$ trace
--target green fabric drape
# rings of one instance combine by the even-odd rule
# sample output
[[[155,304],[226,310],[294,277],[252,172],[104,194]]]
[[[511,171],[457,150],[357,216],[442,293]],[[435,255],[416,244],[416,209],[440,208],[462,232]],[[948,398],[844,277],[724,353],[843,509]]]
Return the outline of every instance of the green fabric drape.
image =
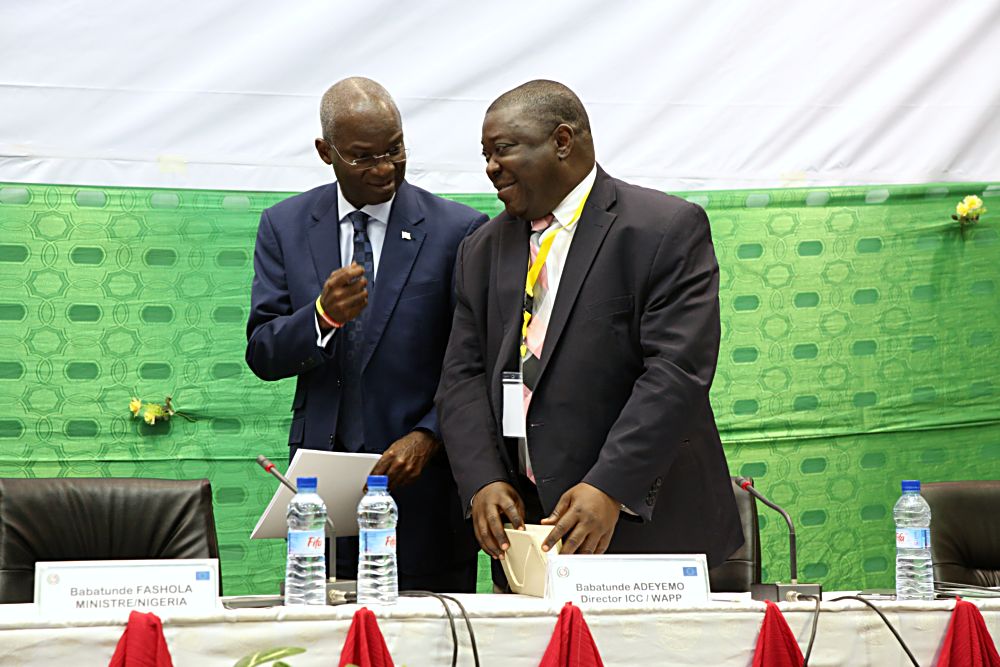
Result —
[[[712,398],[733,474],[752,475],[765,493],[788,508],[799,526],[800,576],[836,589],[893,585],[892,507],[904,477],[927,481],[1000,477],[1000,184],[966,184],[701,192],[683,195],[708,209],[720,266],[723,339]],[[252,461],[259,452],[284,462],[292,382],[265,383],[252,376],[243,361],[255,231],[260,211],[288,194],[0,184],[0,476],[208,477],[213,483],[226,593],[274,592],[283,570],[283,542],[247,540],[250,532],[274,486]],[[762,507],[765,579],[788,579],[784,524]],[[160,402],[170,393],[176,407],[197,417],[147,428],[128,413],[130,396]],[[964,233],[950,217],[959,198],[978,193],[992,210]],[[500,209],[494,195],[453,195],[457,199],[492,214]]]

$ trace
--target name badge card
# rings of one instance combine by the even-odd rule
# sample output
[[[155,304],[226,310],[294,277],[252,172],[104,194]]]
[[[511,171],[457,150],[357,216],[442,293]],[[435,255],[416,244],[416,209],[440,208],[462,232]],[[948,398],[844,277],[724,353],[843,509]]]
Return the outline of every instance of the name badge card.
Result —
[[[649,608],[658,609],[705,605],[709,602],[709,589],[706,558],[701,554],[668,555],[648,554],[626,555],[561,555],[549,554],[547,563],[546,598],[558,604],[570,601],[582,608],[603,609]]]
[[[526,429],[524,409],[524,390],[521,372],[502,372],[502,388],[503,392],[502,399],[502,420],[503,436],[508,437],[515,437],[522,438],[526,437]]]
[[[37,562],[35,572],[35,602],[42,615],[61,617],[127,617],[132,610],[158,613],[207,613],[219,610],[219,569],[217,559],[175,559],[171,560],[138,560]]]

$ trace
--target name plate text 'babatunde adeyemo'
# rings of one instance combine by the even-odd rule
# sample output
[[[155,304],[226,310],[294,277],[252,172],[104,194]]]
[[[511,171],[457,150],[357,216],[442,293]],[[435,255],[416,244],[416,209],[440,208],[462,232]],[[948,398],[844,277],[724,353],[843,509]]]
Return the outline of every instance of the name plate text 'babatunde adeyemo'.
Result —
[[[218,561],[214,559],[175,559],[169,560],[74,561],[36,563],[35,602],[43,615],[65,617],[127,617],[132,610],[158,613],[201,613],[217,610],[219,603],[219,584]]]
[[[705,555],[657,555],[653,554],[631,555],[553,555],[548,556],[546,598],[560,604],[569,601],[583,608],[666,608],[703,605],[710,599]]]

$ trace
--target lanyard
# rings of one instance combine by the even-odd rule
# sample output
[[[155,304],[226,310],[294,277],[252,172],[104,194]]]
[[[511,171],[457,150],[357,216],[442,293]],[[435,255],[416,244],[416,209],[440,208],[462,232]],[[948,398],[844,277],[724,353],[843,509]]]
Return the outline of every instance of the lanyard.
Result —
[[[539,250],[535,260],[531,263],[526,277],[525,292],[528,297],[534,297],[533,290],[543,267],[549,252],[557,235],[561,232],[569,229],[578,221],[582,214],[582,211],[590,193],[588,190],[570,220],[555,232],[549,236],[540,243]],[[524,328],[526,332],[527,323],[525,322]]]
[[[534,288],[555,238],[560,232],[570,229],[580,218],[586,202],[589,197],[590,190],[588,190],[570,220],[563,226],[540,243],[538,254],[530,266],[526,278],[522,325],[522,331],[520,351],[522,359],[525,355],[528,329],[532,315],[527,306],[527,298],[534,298]]]

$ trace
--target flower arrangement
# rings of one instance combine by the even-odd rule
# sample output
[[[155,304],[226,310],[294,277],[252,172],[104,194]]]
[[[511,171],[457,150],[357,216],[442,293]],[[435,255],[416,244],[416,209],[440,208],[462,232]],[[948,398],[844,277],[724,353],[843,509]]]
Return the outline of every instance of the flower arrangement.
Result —
[[[167,421],[173,416],[179,416],[192,422],[197,420],[193,417],[175,409],[172,403],[172,399],[169,395],[165,397],[164,403],[145,402],[133,396],[130,401],[129,406],[133,419],[138,417],[142,412],[142,417],[145,423],[152,426],[158,422]]]
[[[956,212],[952,215],[952,219],[958,221],[963,230],[968,226],[977,223],[981,215],[987,212],[982,200],[977,195],[968,195],[961,200],[956,206]]]

